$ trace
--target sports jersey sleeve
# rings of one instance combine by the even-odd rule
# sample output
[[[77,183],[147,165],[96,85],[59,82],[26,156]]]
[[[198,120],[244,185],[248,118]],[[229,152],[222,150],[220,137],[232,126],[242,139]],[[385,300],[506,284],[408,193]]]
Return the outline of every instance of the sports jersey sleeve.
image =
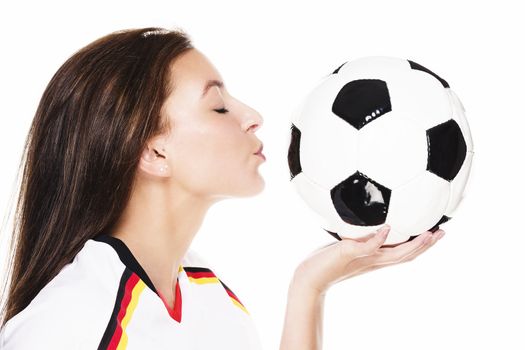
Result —
[[[30,350],[37,349],[48,350],[55,349],[97,349],[99,333],[95,329],[97,325],[105,322],[106,315],[97,307],[86,302],[81,294],[74,295],[58,288],[48,288],[35,299],[22,311],[9,320],[2,328],[0,334],[0,350]]]
[[[85,333],[77,333],[64,335],[56,328],[50,324],[46,324],[36,320],[35,322],[29,321],[25,321],[23,326],[17,328],[15,333],[12,333],[6,336],[7,327],[3,327],[0,333],[0,349],[5,350],[27,350],[40,349],[44,350],[59,349],[76,349],[74,350],[95,349],[89,346],[89,331],[85,330]],[[63,332],[68,327],[62,327]]]

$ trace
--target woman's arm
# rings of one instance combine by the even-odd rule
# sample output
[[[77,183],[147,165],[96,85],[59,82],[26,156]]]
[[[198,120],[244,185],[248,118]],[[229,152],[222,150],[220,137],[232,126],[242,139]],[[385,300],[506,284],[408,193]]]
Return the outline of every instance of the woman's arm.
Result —
[[[280,350],[322,350],[323,311],[325,295],[330,286],[338,282],[363,273],[387,266],[410,261],[424,252],[446,233],[441,229],[434,232],[426,231],[411,241],[394,246],[383,245],[389,231],[390,227],[386,225],[378,231],[360,239],[345,239],[323,247],[315,251],[301,263],[295,272],[288,291],[288,299],[280,346]]]
[[[303,288],[297,283],[295,283],[295,277],[289,285],[288,294],[288,299],[282,336],[280,346],[280,350],[292,350],[296,349],[307,350],[317,350],[322,348],[322,337],[323,315],[325,293],[321,293]]]

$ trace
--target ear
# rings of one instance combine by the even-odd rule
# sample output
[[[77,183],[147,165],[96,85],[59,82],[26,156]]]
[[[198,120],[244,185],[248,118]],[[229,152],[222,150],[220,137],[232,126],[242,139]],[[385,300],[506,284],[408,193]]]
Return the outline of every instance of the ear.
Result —
[[[171,173],[171,170],[167,161],[165,149],[159,144],[155,146],[154,142],[149,144],[147,144],[142,153],[139,162],[139,169],[149,175],[156,177],[169,177]]]

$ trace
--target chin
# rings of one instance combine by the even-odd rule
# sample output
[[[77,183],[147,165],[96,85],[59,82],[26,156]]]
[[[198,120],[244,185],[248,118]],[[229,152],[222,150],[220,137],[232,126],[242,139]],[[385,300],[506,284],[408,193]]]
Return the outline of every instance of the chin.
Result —
[[[259,179],[255,181],[244,187],[242,191],[241,191],[236,195],[239,197],[250,197],[255,196],[262,192],[264,190],[265,186],[265,182],[263,178],[259,175]]]

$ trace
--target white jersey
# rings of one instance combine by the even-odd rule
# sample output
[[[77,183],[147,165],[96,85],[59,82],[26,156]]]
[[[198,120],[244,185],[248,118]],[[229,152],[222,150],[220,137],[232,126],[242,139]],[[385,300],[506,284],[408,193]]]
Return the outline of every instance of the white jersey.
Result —
[[[67,349],[213,349],[246,350],[261,349],[259,335],[248,312],[240,300],[193,250],[188,250],[180,266],[175,291],[175,305],[168,306],[164,298],[155,288],[150,279],[125,244],[117,238],[104,234],[87,241],[71,263],[65,266],[37,295],[27,307],[10,319],[0,331],[0,350]]]

